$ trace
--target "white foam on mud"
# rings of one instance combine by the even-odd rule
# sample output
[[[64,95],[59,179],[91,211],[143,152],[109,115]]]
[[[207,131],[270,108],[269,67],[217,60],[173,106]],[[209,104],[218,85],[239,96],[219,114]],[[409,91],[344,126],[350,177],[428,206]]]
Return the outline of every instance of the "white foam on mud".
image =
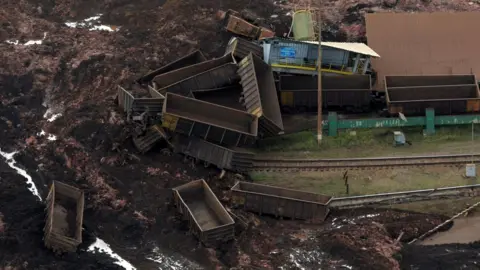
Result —
[[[334,218],[332,221],[332,227],[336,229],[339,229],[348,224],[355,225],[358,220],[369,218],[372,218],[380,216],[380,213],[375,213],[377,214],[369,214],[355,217],[343,219]]]
[[[288,258],[289,262],[279,268],[283,270],[290,269],[294,266],[296,268],[304,270],[309,269],[324,269],[325,266],[328,265],[328,269],[345,269],[343,268],[354,269],[345,263],[345,261],[339,260],[333,260],[328,254],[321,251],[317,248],[310,248],[306,249],[302,248],[294,248],[289,251]]]
[[[119,265],[126,269],[127,270],[136,270],[136,268],[127,261],[122,258],[112,250],[108,244],[102,240],[96,237],[96,241],[88,248],[88,251],[92,252],[96,252],[96,249],[101,252],[107,254],[112,258],[116,260],[115,264]]]
[[[199,266],[193,263],[186,260],[182,261],[176,260],[170,257],[163,255],[159,248],[155,247],[153,250],[154,255],[146,258],[159,264],[159,268],[157,269],[164,270],[170,270],[191,269],[197,269],[200,267]]]
[[[110,26],[106,25],[95,25],[93,24],[99,23],[100,17],[101,19],[102,14],[98,14],[98,15],[88,18],[78,22],[66,22],[65,25],[71,28],[87,28],[91,31],[107,31],[112,32],[120,30],[117,26],[115,29]]]
[[[48,122],[52,122],[56,120],[57,119],[63,115],[60,113],[54,114],[51,109],[47,109],[47,110],[43,116],[45,119],[46,117]]]
[[[32,40],[25,42],[27,43],[21,44],[20,44],[18,40],[6,40],[5,42],[9,44],[18,45],[28,46],[33,45],[41,45],[45,39],[47,35],[47,32],[44,32],[44,34],[43,39],[39,40]]]
[[[57,140],[57,136],[53,134],[49,134],[47,133],[43,130],[41,132],[37,133],[37,136],[40,137],[47,135],[47,140],[51,141],[55,141]]]
[[[23,177],[27,179],[27,184],[30,184],[29,190],[42,201],[42,199],[35,184],[32,179],[32,178],[25,170],[15,166],[15,161],[13,157],[17,152],[8,153],[4,152],[1,151],[1,148],[0,150],[0,155],[4,157],[7,161],[7,164],[12,168],[17,171],[17,173],[23,176]]]

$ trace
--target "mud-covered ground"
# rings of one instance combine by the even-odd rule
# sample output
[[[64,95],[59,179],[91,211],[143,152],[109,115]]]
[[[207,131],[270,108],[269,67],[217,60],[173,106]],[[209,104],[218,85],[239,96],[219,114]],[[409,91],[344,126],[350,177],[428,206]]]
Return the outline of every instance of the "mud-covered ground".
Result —
[[[397,261],[400,245],[392,240],[403,230],[406,235],[402,241],[417,236],[440,222],[445,218],[389,211],[376,216],[350,221],[361,215],[375,215],[378,211],[334,213],[325,224],[280,220],[234,211],[251,222],[247,229],[237,231],[237,239],[215,250],[202,247],[188,231],[187,227],[177,216],[171,204],[171,188],[197,178],[205,178],[223,202],[228,205],[228,189],[235,180],[234,174],[218,180],[218,170],[182,162],[182,157],[162,154],[161,146],[144,157],[133,150],[122,115],[113,105],[117,84],[127,87],[141,75],[195,49],[201,49],[209,58],[221,55],[230,36],[220,30],[214,16],[218,9],[249,10],[251,16],[261,18],[262,24],[271,26],[281,37],[289,30],[288,8],[300,2],[275,5],[270,1],[251,0],[203,1],[184,0],[94,1],[3,0],[0,10],[0,149],[4,152],[18,151],[15,164],[26,169],[44,200],[53,179],[85,189],[84,240],[77,254],[57,256],[43,247],[42,232],[44,219],[43,204],[28,190],[26,179],[16,173],[0,157],[0,268],[11,269],[120,269],[106,256],[85,251],[97,236],[109,244],[113,250],[139,269],[184,269],[226,267],[277,269],[311,268],[338,269],[352,266],[356,269],[397,269],[404,266]],[[390,9],[411,11],[457,9],[478,9],[478,4],[451,6],[454,1],[442,4],[438,1],[403,1],[394,7],[383,1],[323,1],[324,38],[332,41],[362,40],[363,13]],[[65,22],[78,22],[96,16],[101,16],[84,24],[83,28],[69,28]],[[89,31],[89,27],[106,25],[114,31]],[[415,254],[409,253],[408,265],[416,263]],[[442,265],[421,259],[420,264]],[[474,251],[475,246],[463,247]],[[435,257],[440,263],[444,257]]]

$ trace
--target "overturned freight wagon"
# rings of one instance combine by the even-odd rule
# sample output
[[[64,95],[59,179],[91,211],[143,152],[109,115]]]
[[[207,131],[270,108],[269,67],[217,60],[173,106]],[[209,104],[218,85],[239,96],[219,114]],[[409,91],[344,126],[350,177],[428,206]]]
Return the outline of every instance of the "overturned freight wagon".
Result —
[[[235,63],[231,63],[216,67],[209,70],[184,79],[173,84],[156,90],[161,94],[168,93],[173,93],[182,95],[187,96],[192,92],[201,91],[213,91],[223,87],[232,85],[236,84],[240,81],[239,77],[237,73],[238,68]]]
[[[249,55],[239,62],[238,74],[240,75],[241,79],[240,83],[243,89],[242,96],[243,102],[247,111],[259,117],[259,132],[261,132],[263,136],[274,136],[283,132],[283,124],[273,73],[270,67],[254,54],[250,53]]]
[[[196,64],[188,66],[158,75],[153,79],[152,87],[157,90],[168,86],[174,84],[183,80],[215,68],[217,68],[226,64],[231,64],[236,62],[232,54],[228,54],[221,57]]]
[[[257,135],[258,120],[256,116],[243,111],[237,110],[207,102],[170,93],[167,93],[163,109],[162,120],[163,127],[174,132],[189,136],[195,136],[211,142],[233,147],[245,145],[250,145],[255,142]]]
[[[160,68],[150,72],[137,80],[138,83],[142,84],[147,83],[153,80],[155,76],[172,71],[185,67],[203,62],[207,60],[201,51],[197,50],[168,64]]]
[[[51,186],[46,202],[46,223],[44,229],[44,238],[45,246],[58,253],[67,252],[75,252],[77,248],[82,242],[82,231],[84,204],[84,192],[81,190],[54,180]]]
[[[235,184],[231,189],[232,193],[232,198],[235,205],[242,206],[246,210],[262,214],[267,214],[279,217],[283,217],[295,219],[325,219],[329,212],[329,203],[333,197],[324,195],[283,188],[240,181]]]
[[[252,167],[254,155],[253,153],[240,148],[229,148],[220,146],[195,137],[189,137],[178,135],[176,135],[172,143],[176,152],[179,152],[187,156],[203,162],[207,168],[211,163],[221,169],[224,169],[242,173],[247,171]]]
[[[451,114],[475,113],[480,111],[480,92],[474,75],[430,75],[426,76],[385,76],[386,101],[389,113],[392,114],[402,113],[406,115],[422,115],[427,108],[433,108],[436,114],[442,114],[446,115]]]
[[[256,39],[260,40],[266,38],[272,38],[275,34],[274,32],[266,28],[254,25],[248,22],[242,18],[240,13],[233,10],[229,10],[226,12],[221,12],[220,18],[223,19],[222,26],[224,29],[235,34],[247,37],[252,39]]]
[[[263,49],[260,45],[244,39],[236,37],[232,37],[229,41],[227,46],[226,49],[225,55],[231,54],[239,61],[248,56],[249,53],[252,53],[257,56],[261,58],[263,58]]]
[[[219,243],[231,240],[234,236],[234,221],[204,180],[195,180],[173,189],[175,204],[179,212],[188,223],[191,231],[199,238],[199,240],[207,246],[213,246]]]
[[[371,80],[369,75],[351,75],[349,76],[322,76],[322,107],[326,109],[339,109],[351,112],[365,112],[370,111],[371,107],[372,94],[371,87]],[[280,103],[283,112],[287,113],[316,111],[318,106],[317,102],[318,92],[318,77],[314,76],[296,75],[280,75],[279,82]]]

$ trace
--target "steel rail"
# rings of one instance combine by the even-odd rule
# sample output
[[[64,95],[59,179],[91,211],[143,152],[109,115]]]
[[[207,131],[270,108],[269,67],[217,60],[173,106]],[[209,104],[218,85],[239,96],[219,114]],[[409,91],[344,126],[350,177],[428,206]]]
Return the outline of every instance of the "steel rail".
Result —
[[[355,158],[339,159],[283,159],[259,157],[254,158],[251,171],[308,171],[339,170],[350,169],[352,170],[378,168],[407,167],[436,166],[434,165],[457,165],[471,163],[476,163],[480,162],[480,154],[457,154],[453,155],[419,156],[385,157]]]

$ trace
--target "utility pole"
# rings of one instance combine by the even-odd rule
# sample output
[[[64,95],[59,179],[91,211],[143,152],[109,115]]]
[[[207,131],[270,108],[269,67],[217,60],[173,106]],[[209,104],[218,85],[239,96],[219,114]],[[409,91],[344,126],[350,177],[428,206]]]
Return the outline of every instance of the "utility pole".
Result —
[[[317,124],[317,141],[318,145],[320,145],[322,141],[323,130],[322,127],[322,85],[321,68],[322,64],[321,35],[321,18],[320,9],[317,10],[317,14],[318,36],[318,57],[317,61],[318,77],[318,94],[317,105],[318,109]]]

